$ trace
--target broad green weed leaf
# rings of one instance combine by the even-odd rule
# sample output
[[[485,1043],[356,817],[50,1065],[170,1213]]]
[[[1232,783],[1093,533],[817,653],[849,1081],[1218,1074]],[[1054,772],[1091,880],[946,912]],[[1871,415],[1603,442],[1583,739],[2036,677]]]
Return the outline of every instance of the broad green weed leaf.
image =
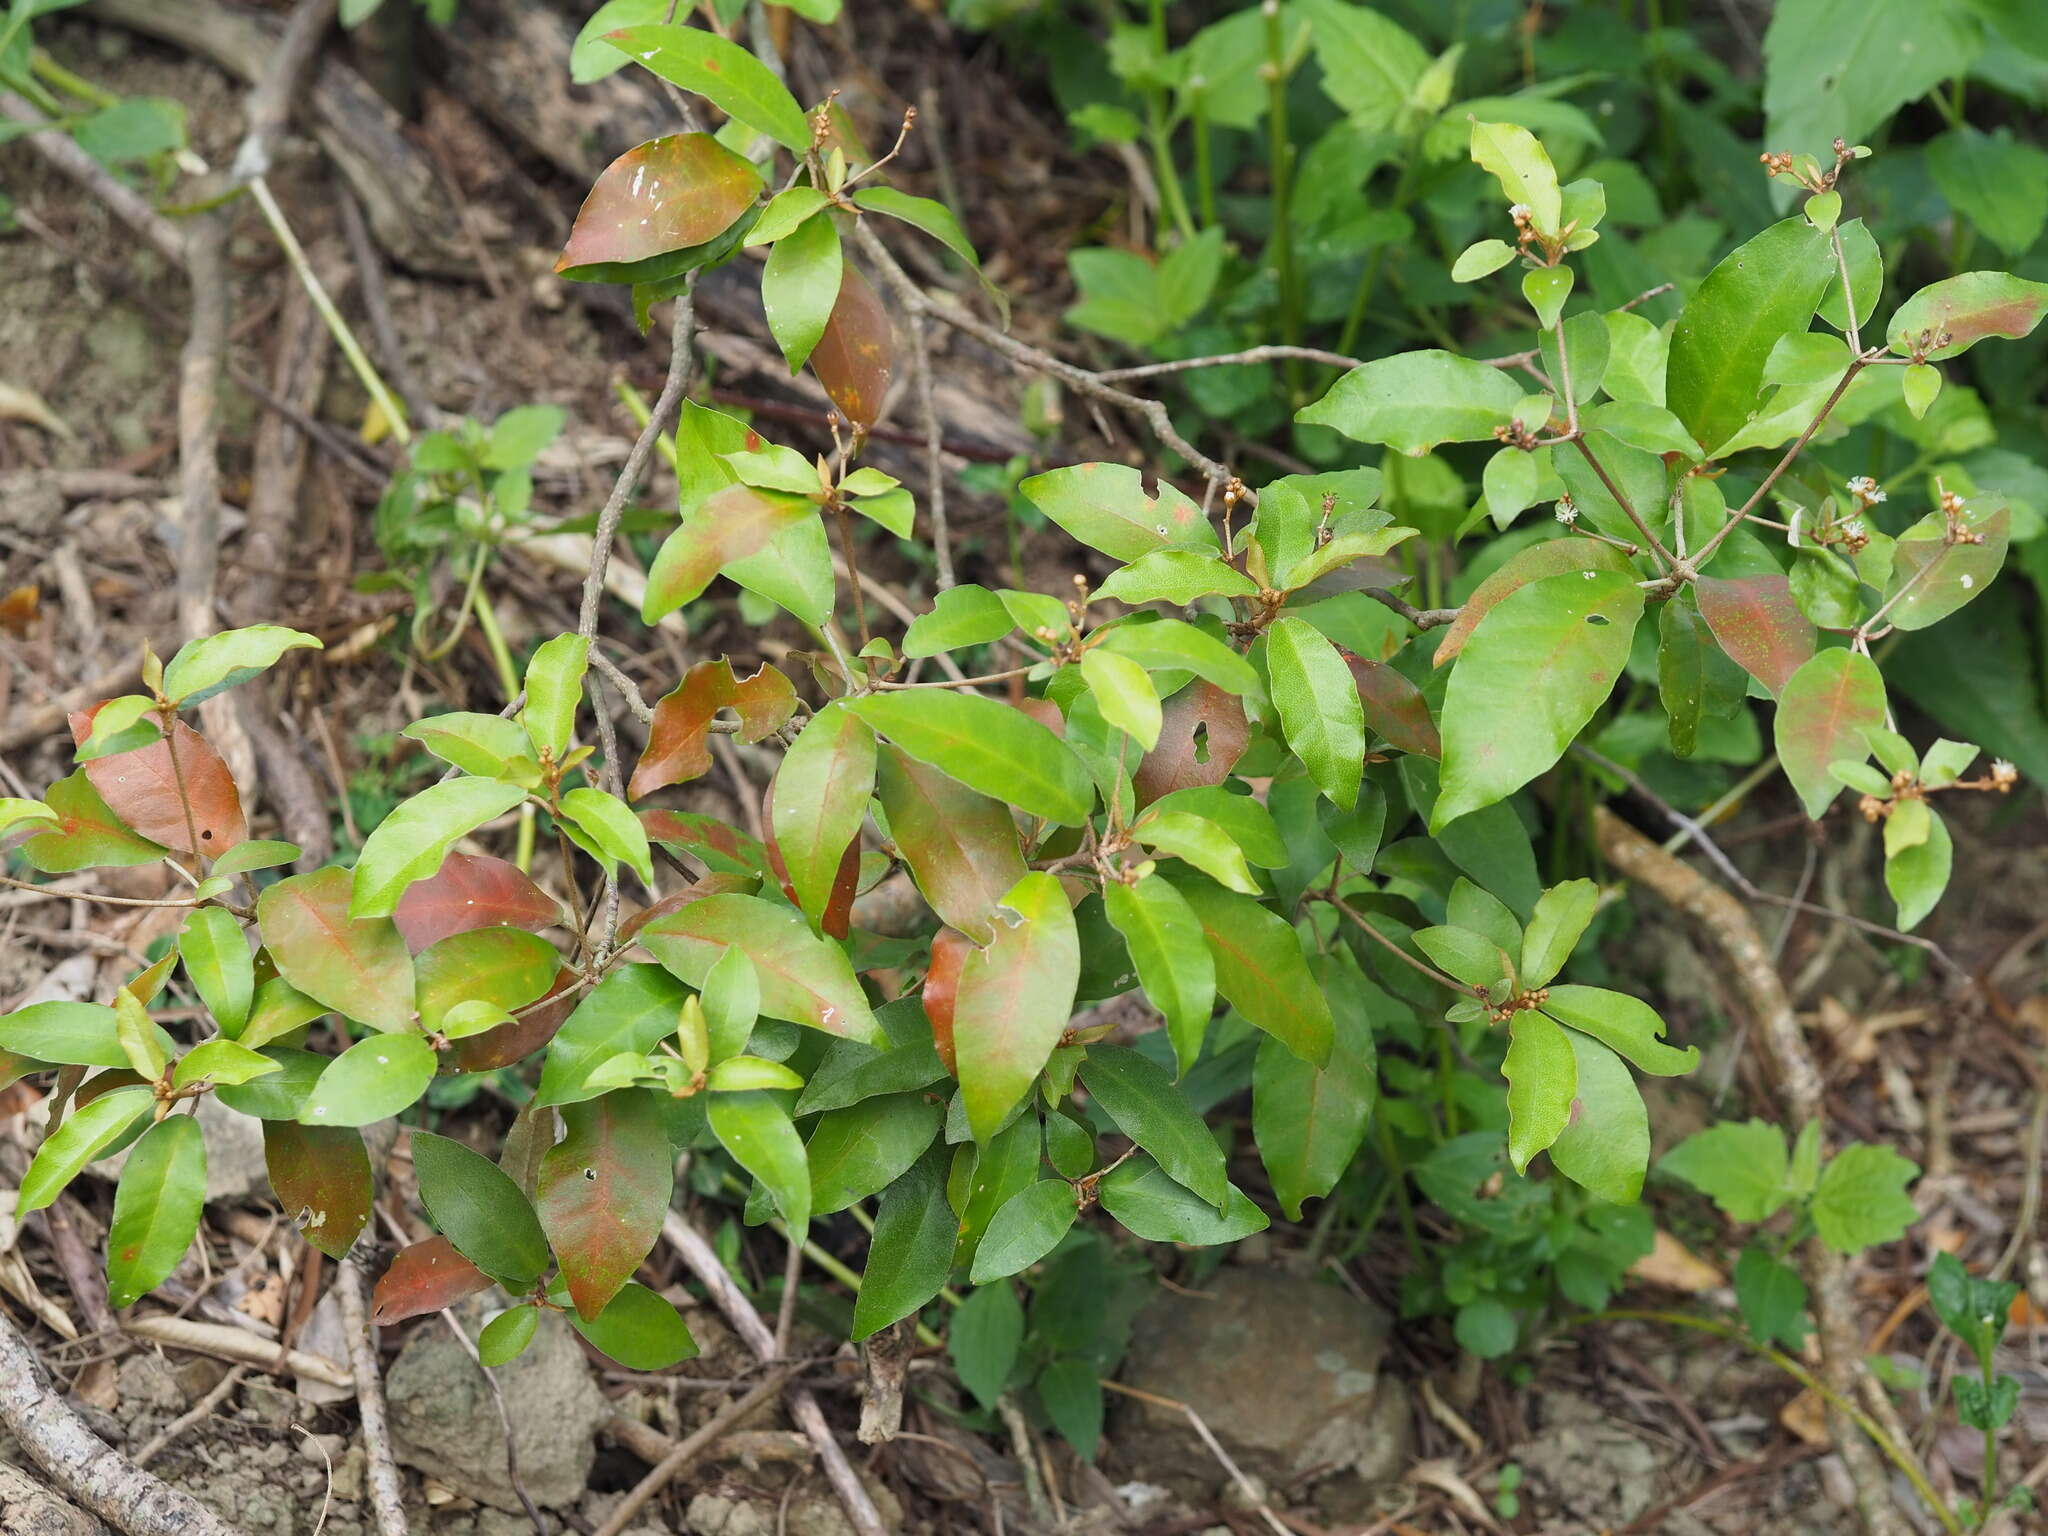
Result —
[[[1852,1253],[1898,1239],[1918,1218],[1918,1211],[1905,1189],[1921,1173],[1918,1166],[1887,1147],[1858,1143],[1844,1147],[1823,1169],[1811,1201],[1811,1215],[1822,1241],[1839,1253]]]
[[[197,1120],[179,1113],[154,1124],[130,1149],[117,1186],[107,1252],[108,1303],[116,1309],[128,1307],[169,1277],[197,1235],[206,1186],[206,1150]]]
[[[1668,1152],[1658,1165],[1661,1172],[1680,1179],[1711,1198],[1731,1220],[1747,1223],[1766,1221],[1794,1196],[1788,1182],[1789,1160],[1783,1131],[1765,1121],[1754,1119],[1743,1122],[1725,1121],[1692,1135]]]

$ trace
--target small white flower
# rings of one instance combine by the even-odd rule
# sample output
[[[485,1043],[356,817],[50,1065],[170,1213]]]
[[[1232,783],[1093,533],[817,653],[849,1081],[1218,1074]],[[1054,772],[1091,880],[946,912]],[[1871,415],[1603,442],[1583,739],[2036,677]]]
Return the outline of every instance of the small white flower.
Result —
[[[1568,527],[1575,524],[1579,514],[1575,504],[1569,496],[1558,497],[1555,507],[1555,517],[1557,522]]]
[[[1846,486],[1850,494],[1866,505],[1874,505],[1887,501],[1887,496],[1871,476],[1855,476],[1847,481]]]
[[[1532,211],[1528,205],[1521,203],[1517,203],[1512,205],[1509,211],[1511,218],[1519,220],[1529,218]]]
[[[1852,539],[1865,537],[1865,526],[1861,518],[1850,518],[1844,520],[1840,525],[1840,529],[1843,534]]]

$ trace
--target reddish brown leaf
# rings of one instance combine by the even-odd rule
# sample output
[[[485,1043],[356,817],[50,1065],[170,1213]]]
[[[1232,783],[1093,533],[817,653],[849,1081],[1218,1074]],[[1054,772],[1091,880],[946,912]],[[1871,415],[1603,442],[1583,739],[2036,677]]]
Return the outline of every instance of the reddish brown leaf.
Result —
[[[977,950],[966,934],[943,927],[933,938],[930,963],[922,994],[923,1009],[933,1030],[936,1050],[947,1072],[957,1077],[954,1031],[955,1011],[960,977],[966,959]]]
[[[1701,576],[1694,583],[1699,611],[1724,652],[1777,698],[1788,680],[1817,651],[1818,633],[1812,621],[1798,608],[1785,575],[1773,573],[1726,579]]]
[[[445,1236],[436,1236],[402,1249],[373,1289],[372,1323],[387,1327],[413,1317],[442,1310],[492,1286],[492,1280],[456,1250]]]
[[[633,773],[627,794],[635,800],[656,789],[698,778],[712,766],[708,746],[709,723],[723,709],[731,709],[739,718],[738,740],[749,743],[759,741],[789,721],[798,701],[788,677],[766,664],[746,679],[735,679],[729,661],[723,658],[693,665],[678,685],[655,705],[647,747]]]
[[[708,133],[668,135],[643,143],[614,160],[597,178],[578,213],[570,238],[555,266],[558,272],[601,264],[629,264],[708,242],[731,226],[755,200],[763,187],[760,176],[746,159],[724,148]]]
[[[247,829],[236,786],[223,759],[200,735],[178,720],[171,739],[93,760],[82,765],[89,781],[116,816],[136,833],[179,852],[215,857],[246,839]],[[95,710],[71,713],[69,722],[75,743],[82,743],[90,733]],[[188,796],[191,810],[189,824],[185,809]]]
[[[633,1274],[659,1238],[673,1187],[673,1157],[656,1098],[643,1090],[629,1089],[560,1108],[566,1134],[541,1160],[534,1206],[579,1314],[587,1321],[597,1317]]]
[[[725,566],[765,550],[779,535],[818,513],[817,503],[808,496],[732,484],[712,493],[692,511],[662,545],[650,569],[642,609],[642,620],[651,624],[697,597]]]
[[[286,1217],[312,1247],[337,1260],[344,1256],[368,1222],[373,1196],[371,1164],[360,1131],[347,1128],[303,1125],[283,1120],[263,1121],[266,1162],[271,1183]]]
[[[1132,781],[1140,807],[1176,789],[1222,784],[1249,744],[1250,728],[1239,699],[1200,678],[1164,702],[1159,743],[1139,764]]]
[[[403,1031],[411,1027],[415,1005],[415,982],[411,958],[394,922],[388,918],[351,919],[349,910],[353,878],[349,870],[333,867],[287,878],[267,887],[258,898],[258,916],[265,943],[280,974],[293,986],[327,1008],[383,1031]]]
[[[483,927],[508,926],[536,933],[563,921],[559,905],[514,864],[496,857],[450,852],[435,875],[408,886],[393,916],[407,947],[415,954],[444,938]]]
[[[850,936],[852,907],[858,891],[862,862],[862,850],[857,837],[844,852],[823,912],[820,917],[821,929],[829,937],[843,941]]]
[[[1439,732],[1420,690],[1394,667],[1385,663],[1346,653],[1346,659],[1356,683],[1366,723],[1389,744],[1403,752],[1440,759],[1443,751]]]
[[[1629,570],[1626,557],[1613,547],[1591,539],[1563,537],[1534,544],[1516,553],[1478,586],[1459,609],[1458,617],[1448,626],[1432,660],[1439,668],[1457,655],[1484,617],[1511,593],[1534,581],[1573,570]]]
[[[844,265],[839,296],[824,331],[810,357],[810,365],[838,409],[858,426],[872,426],[879,416],[892,374],[894,342],[891,321],[875,292],[850,261]]]
[[[519,1012],[513,1021],[453,1042],[441,1058],[441,1071],[449,1073],[492,1071],[518,1063],[549,1043],[581,999],[577,971],[565,965],[557,974],[543,998]]]
[[[1007,807],[885,744],[878,759],[877,786],[891,836],[925,899],[943,922],[985,943],[992,936],[991,919],[998,902],[1025,872],[1014,819]]]
[[[713,895],[752,892],[758,883],[753,878],[723,873],[713,873],[683,890],[661,899],[634,915],[622,925],[619,937],[620,944],[628,943],[640,929],[697,901]]]

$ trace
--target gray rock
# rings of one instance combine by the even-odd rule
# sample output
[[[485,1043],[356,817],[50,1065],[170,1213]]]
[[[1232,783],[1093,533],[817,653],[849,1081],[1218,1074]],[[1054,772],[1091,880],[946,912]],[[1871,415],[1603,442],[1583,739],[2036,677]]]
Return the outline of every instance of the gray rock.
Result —
[[[806,1478],[789,1500],[785,1511],[780,1490],[771,1492],[737,1485],[720,1485],[694,1494],[687,1508],[685,1528],[695,1536],[779,1536],[785,1529],[789,1536],[854,1536],[854,1527],[834,1495],[821,1479]],[[886,1531],[903,1530],[902,1507],[887,1488],[870,1478],[863,1479]]]
[[[107,1527],[43,1485],[26,1472],[0,1462],[0,1536],[107,1536]]]
[[[1122,1376],[1129,1385],[1191,1406],[1247,1474],[1281,1487],[1342,1473],[1373,1484],[1399,1477],[1413,1457],[1413,1433],[1404,1383],[1381,1371],[1390,1323],[1388,1314],[1336,1287],[1267,1267],[1227,1266],[1202,1285],[1202,1295],[1163,1292],[1138,1316]],[[1126,1464],[1148,1480],[1212,1490],[1228,1476],[1183,1414],[1135,1399],[1119,1399],[1114,1439]]]
[[[483,1371],[438,1320],[415,1329],[388,1375],[387,1388],[396,1456],[471,1499],[514,1514],[521,1508],[506,1475],[506,1439],[496,1403]],[[582,1497],[595,1456],[595,1432],[610,1413],[572,1332],[558,1315],[545,1315],[532,1344],[521,1357],[496,1371],[510,1420],[522,1484],[537,1504],[550,1508],[570,1505]],[[485,1311],[473,1305],[458,1312],[473,1339]]]

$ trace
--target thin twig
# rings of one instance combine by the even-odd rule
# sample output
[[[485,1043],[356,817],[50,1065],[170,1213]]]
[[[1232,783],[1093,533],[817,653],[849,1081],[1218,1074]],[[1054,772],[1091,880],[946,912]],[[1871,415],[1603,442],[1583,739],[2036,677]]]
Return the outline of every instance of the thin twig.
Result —
[[[337,1267],[334,1289],[346,1334],[368,1464],[369,1497],[381,1536],[408,1536],[408,1522],[403,1508],[402,1485],[392,1450],[374,1338],[370,1327],[364,1275],[353,1260],[343,1259]]]
[[[237,1364],[229,1369],[218,1383],[187,1412],[175,1419],[143,1446],[133,1457],[136,1467],[145,1467],[175,1439],[210,1416],[238,1386],[250,1368],[247,1364]]]
[[[729,1429],[784,1389],[796,1367],[778,1366],[743,1395],[724,1406],[713,1417],[674,1446],[623,1498],[592,1536],[620,1536],[645,1505]]]
[[[494,1371],[483,1364],[476,1346],[458,1322],[451,1309],[443,1308],[439,1317],[483,1375],[492,1394],[506,1443],[506,1471],[509,1485],[525,1511],[538,1536],[548,1536],[548,1525],[525,1488],[519,1472],[512,1424],[502,1388]]]
[[[1192,370],[1223,366],[1246,365],[1271,361],[1302,360],[1343,368],[1363,366],[1365,360],[1306,346],[1272,344],[1257,346],[1234,353],[1203,356],[1100,371],[1094,376],[1102,382],[1117,382],[1170,375]]]

